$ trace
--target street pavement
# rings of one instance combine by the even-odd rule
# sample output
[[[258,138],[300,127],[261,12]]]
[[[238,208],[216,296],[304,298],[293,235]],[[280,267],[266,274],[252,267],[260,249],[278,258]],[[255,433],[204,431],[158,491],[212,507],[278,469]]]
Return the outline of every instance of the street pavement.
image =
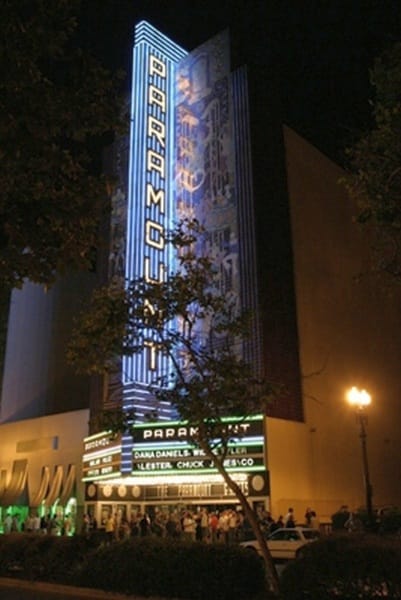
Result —
[[[54,584],[19,580],[8,578],[0,578],[0,600],[145,600],[137,596],[132,596],[99,590]],[[160,600],[160,599],[153,598],[153,600]],[[148,598],[146,600],[152,600]]]

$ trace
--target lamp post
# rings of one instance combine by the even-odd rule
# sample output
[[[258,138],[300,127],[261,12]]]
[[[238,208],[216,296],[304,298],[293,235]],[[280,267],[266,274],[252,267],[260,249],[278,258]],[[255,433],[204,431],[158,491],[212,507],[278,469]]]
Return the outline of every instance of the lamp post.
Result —
[[[367,416],[365,412],[366,407],[370,405],[371,401],[371,395],[365,390],[360,390],[353,386],[347,393],[346,397],[350,405],[355,409],[356,415],[360,430],[360,434],[359,434],[361,441],[363,466],[366,500],[366,507],[369,527],[373,524],[372,488],[369,475],[369,471],[367,451],[367,434],[366,432]]]

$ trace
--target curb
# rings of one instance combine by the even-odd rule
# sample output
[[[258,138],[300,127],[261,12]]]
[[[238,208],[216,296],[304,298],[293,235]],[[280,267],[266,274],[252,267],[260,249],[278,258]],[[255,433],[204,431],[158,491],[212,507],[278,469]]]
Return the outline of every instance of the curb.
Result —
[[[87,588],[42,582],[24,580],[13,578],[0,577],[0,589],[3,587],[9,587],[21,589],[25,589],[31,591],[38,591],[58,593],[73,597],[82,596],[80,597],[96,600],[164,600],[158,597],[146,598],[138,596],[127,595],[114,592],[91,588]]]

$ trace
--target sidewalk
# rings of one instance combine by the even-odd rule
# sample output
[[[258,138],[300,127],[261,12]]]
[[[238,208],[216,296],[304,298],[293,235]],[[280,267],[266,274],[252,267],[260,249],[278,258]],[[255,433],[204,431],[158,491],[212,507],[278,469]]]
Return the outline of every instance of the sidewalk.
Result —
[[[86,598],[94,600],[162,600],[164,599],[154,597],[153,598],[128,595],[89,588],[78,587],[42,582],[23,580],[12,578],[0,577],[0,591],[2,587],[11,587],[17,589],[42,592],[57,593],[74,598]]]

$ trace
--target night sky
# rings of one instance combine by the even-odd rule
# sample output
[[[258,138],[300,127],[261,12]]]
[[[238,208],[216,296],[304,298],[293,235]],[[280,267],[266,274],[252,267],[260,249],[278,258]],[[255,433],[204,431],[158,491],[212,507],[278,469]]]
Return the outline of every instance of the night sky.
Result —
[[[112,68],[123,67],[129,81],[131,66],[131,47],[135,22],[145,19],[186,49],[190,51],[223,29],[229,28],[233,50],[234,63],[266,63],[275,75],[281,102],[283,121],[335,160],[342,162],[343,149],[359,132],[370,124],[370,112],[369,99],[373,94],[369,84],[369,70],[375,57],[387,46],[396,41],[401,41],[401,0],[191,0],[84,0],[84,38],[106,65]]]

